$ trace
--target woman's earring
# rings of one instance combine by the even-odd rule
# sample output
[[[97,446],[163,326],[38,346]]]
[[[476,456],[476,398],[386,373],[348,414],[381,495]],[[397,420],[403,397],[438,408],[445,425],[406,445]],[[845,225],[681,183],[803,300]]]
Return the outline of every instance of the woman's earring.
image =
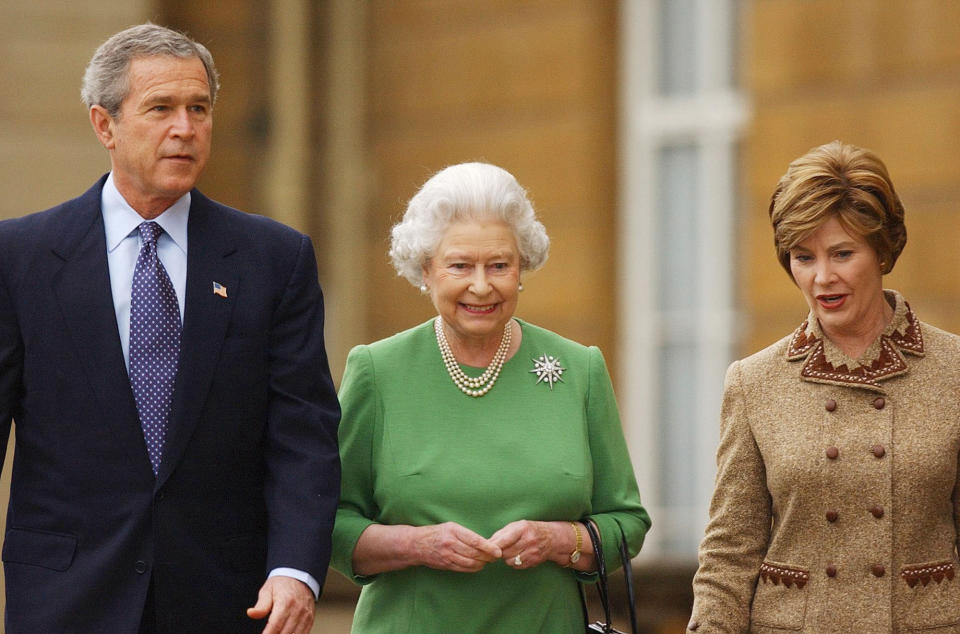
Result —
[[[525,289],[521,281],[518,286],[518,292],[521,292]]]
[[[421,284],[419,288],[419,289],[422,294],[426,294],[428,290],[427,286],[425,284]]]

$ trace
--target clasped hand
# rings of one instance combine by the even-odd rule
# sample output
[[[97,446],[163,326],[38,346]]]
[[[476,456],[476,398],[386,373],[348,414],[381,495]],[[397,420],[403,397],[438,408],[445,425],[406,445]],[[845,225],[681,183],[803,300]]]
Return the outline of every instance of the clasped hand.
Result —
[[[423,535],[419,541],[420,559],[424,564],[432,568],[460,572],[477,572],[487,564],[501,558],[511,567],[520,569],[531,568],[549,560],[562,564],[572,548],[564,552],[561,539],[557,535],[557,523],[523,520],[517,520],[501,528],[488,539],[454,522],[422,527]]]

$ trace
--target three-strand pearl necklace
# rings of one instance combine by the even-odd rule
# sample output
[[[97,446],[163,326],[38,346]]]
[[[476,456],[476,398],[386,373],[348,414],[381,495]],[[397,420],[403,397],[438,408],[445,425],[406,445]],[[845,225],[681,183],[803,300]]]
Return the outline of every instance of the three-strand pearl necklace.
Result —
[[[436,337],[443,361],[448,373],[455,384],[464,394],[473,397],[479,397],[483,396],[492,389],[499,375],[507,356],[511,343],[512,332],[510,320],[506,323],[500,344],[491,362],[480,376],[475,378],[466,375],[462,370],[450,347],[444,331],[442,318],[438,316],[434,322]]]

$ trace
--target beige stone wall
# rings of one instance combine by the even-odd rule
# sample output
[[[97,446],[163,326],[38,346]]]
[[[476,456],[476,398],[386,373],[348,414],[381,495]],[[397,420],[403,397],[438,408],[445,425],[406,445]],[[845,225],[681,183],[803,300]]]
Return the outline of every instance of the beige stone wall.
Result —
[[[0,101],[0,192],[0,218],[15,217],[50,206],[81,193],[109,167],[107,156],[94,137],[80,98],[80,83],[86,63],[97,46],[113,32],[148,17],[147,2],[133,0],[121,3],[96,0],[65,2],[54,0],[7,1],[0,3],[0,73],[3,95]]]
[[[769,195],[790,161],[810,148],[837,138],[874,150],[884,159],[906,208],[908,244],[895,270],[884,283],[902,291],[924,320],[955,332],[960,330],[960,158],[956,145],[960,134],[960,4],[951,0],[754,0],[750,6],[744,62],[755,115],[745,144],[741,264],[743,297],[750,320],[742,354],[753,351],[790,332],[807,310],[797,290],[775,260],[767,214]]]

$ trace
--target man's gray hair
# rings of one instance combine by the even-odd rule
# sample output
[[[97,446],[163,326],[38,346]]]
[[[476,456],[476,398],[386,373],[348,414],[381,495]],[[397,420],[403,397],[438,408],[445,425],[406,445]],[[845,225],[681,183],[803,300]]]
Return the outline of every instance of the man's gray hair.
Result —
[[[85,71],[81,93],[82,99],[88,108],[99,104],[114,118],[118,117],[122,103],[129,91],[129,65],[134,58],[157,56],[171,56],[179,58],[199,58],[205,67],[212,105],[215,101],[219,86],[219,76],[211,54],[205,46],[174,30],[150,23],[128,28],[112,36],[97,49]]]
[[[543,225],[537,219],[526,192],[508,171],[490,164],[474,162],[449,166],[432,176],[409,202],[402,220],[392,227],[392,239],[389,254],[397,273],[415,286],[422,284],[424,267],[437,248],[450,224],[463,221],[492,219],[501,220],[510,226],[516,239],[522,271],[533,271],[542,266],[548,256],[549,238]]]

